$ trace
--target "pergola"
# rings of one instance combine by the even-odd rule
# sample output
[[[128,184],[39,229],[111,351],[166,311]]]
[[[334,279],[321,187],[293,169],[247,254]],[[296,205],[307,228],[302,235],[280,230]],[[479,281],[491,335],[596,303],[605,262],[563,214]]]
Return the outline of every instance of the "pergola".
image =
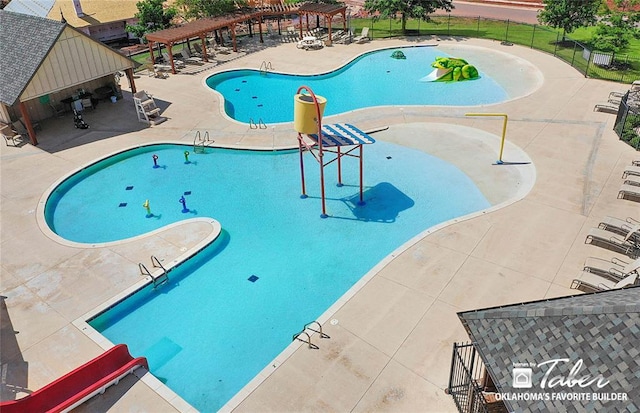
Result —
[[[331,42],[331,21],[335,15],[342,14],[346,31],[346,12],[347,6],[339,4],[307,3],[297,4],[287,4],[279,3],[261,7],[247,8],[228,15],[211,18],[205,18],[184,24],[183,26],[166,29],[151,33],[146,35],[152,60],[155,65],[153,49],[155,43],[164,44],[168,49],[172,73],[176,73],[172,50],[175,44],[188,39],[199,38],[202,43],[203,61],[208,62],[206,38],[209,33],[225,28],[229,29],[233,46],[233,51],[237,53],[236,26],[240,23],[257,19],[259,26],[260,43],[264,42],[262,31],[262,24],[264,16],[274,16],[296,14],[300,17],[306,16],[306,26],[309,31],[309,15],[317,15],[329,20],[329,29],[328,38]],[[301,19],[299,32],[301,39],[303,32]]]

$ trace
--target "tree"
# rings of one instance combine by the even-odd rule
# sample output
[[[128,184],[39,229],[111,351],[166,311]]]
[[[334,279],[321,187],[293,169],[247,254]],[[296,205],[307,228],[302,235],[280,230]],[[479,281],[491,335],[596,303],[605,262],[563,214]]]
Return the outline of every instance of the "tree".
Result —
[[[126,31],[133,34],[140,39],[144,38],[145,34],[151,32],[167,28],[171,26],[171,22],[177,12],[175,8],[171,7],[164,9],[163,4],[164,0],[143,0],[135,4],[137,5],[138,11],[134,17],[138,19],[137,25],[126,25]]]
[[[598,25],[594,36],[592,40],[594,46],[597,50],[617,53],[629,45],[631,38],[640,38],[640,30],[636,25],[640,20],[640,14],[636,13],[612,12],[608,16],[604,17]]]
[[[563,30],[562,40],[564,41],[567,34],[572,32],[579,27],[590,26],[596,24],[596,15],[602,0],[544,0],[544,9],[539,12],[537,17],[539,22],[550,26],[554,28],[559,28]]]
[[[429,15],[441,8],[449,13],[454,7],[451,0],[365,0],[364,9],[370,13],[379,13],[380,18],[387,18],[394,17],[401,13],[402,28],[403,32],[405,31],[407,18],[414,18],[418,19],[429,20]]]
[[[238,2],[231,0],[177,0],[176,4],[184,8],[185,12],[184,17],[188,19],[191,18],[195,18],[214,17],[232,13],[237,10],[238,5],[242,6],[244,2]]]

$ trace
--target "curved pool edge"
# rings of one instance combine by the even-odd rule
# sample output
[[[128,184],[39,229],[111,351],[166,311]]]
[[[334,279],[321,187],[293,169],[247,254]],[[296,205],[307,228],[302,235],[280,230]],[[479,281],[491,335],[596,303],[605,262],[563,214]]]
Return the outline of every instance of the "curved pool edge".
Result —
[[[162,145],[168,145],[193,146],[183,141],[165,140],[160,140],[155,142],[129,146],[125,148],[105,154],[67,173],[55,181],[44,191],[37,204],[35,214],[38,227],[45,236],[59,244],[68,247],[85,249],[113,247],[138,241],[157,235],[179,226],[195,222],[212,219],[204,217],[188,219],[169,224],[146,233],[131,237],[119,240],[99,243],[85,243],[68,240],[55,233],[49,226],[46,220],[45,213],[46,203],[54,191],[65,181],[81,171],[109,158],[128,151],[140,148]],[[237,150],[270,151],[282,151],[296,149],[298,145],[283,145],[279,147],[253,146],[246,145],[242,147],[234,147],[223,145],[218,145],[214,143],[207,147],[214,148]]]
[[[507,165],[518,167],[523,177],[523,185],[519,186],[512,197],[482,210],[446,221],[426,229],[397,248],[379,262],[366,273],[333,304],[318,317],[316,321],[323,325],[335,314],[369,282],[388,265],[403,253],[429,236],[451,225],[481,217],[514,204],[525,198],[534,187],[536,179],[536,168],[531,159],[526,152],[513,143],[505,141],[505,149],[516,154],[524,162],[529,162],[529,164],[515,165]],[[263,369],[217,412],[231,412],[243,402],[251,393],[300,348],[306,344],[297,340],[290,344]],[[504,167],[504,165],[497,166],[495,167]]]
[[[510,198],[482,210],[446,221],[424,230],[391,252],[366,273],[334,303],[316,319],[321,324],[325,323],[386,266],[403,253],[430,235],[453,224],[470,220],[504,208],[521,200],[531,191],[535,183],[536,171],[535,166],[526,152],[513,143],[505,141],[505,152],[529,164],[494,166],[500,168],[505,167],[518,168],[523,178],[522,183]],[[221,224],[213,218],[194,218],[170,224],[153,231],[134,237],[107,243],[86,244],[69,241],[55,234],[49,227],[45,220],[44,209],[47,200],[55,188],[68,178],[86,168],[111,156],[137,148],[165,144],[189,145],[182,141],[164,141],[136,145],[107,154],[72,171],[56,181],[43,195],[39,201],[36,216],[41,230],[53,240],[67,246],[78,248],[98,248],[119,245],[136,241],[184,224],[195,221],[210,222],[214,230],[210,235],[169,263],[164,267],[169,271],[192,257],[220,236]],[[88,324],[90,320],[153,282],[152,277],[146,276],[138,282],[76,319],[72,324],[102,348],[106,350],[114,346],[112,342]],[[232,411],[305,343],[292,342],[235,395],[218,410],[221,412]],[[193,411],[193,407],[180,396],[153,375],[145,373],[138,378],[179,411]],[[250,150],[261,150],[254,147],[245,147],[241,148],[219,145],[211,145],[216,148]],[[277,149],[269,148],[263,150],[290,150],[298,147],[287,145]],[[428,125],[438,127],[438,123]],[[488,134],[498,140],[497,136]]]
[[[508,98],[503,101],[477,105],[383,105],[355,109],[345,112],[324,116],[323,120],[344,116],[350,113],[391,108],[402,108],[406,107],[425,108],[474,108],[489,107],[503,104],[526,97],[536,92],[544,84],[544,77],[541,71],[528,60],[505,51],[497,50],[484,46],[441,43],[432,44],[428,43],[422,44],[406,44],[391,46],[383,46],[364,51],[355,55],[348,60],[327,70],[304,74],[304,76],[322,76],[342,69],[364,55],[384,50],[414,47],[438,47],[448,54],[452,54],[457,49],[467,49],[472,50],[484,57],[482,52],[486,51],[501,56],[505,59],[519,62],[528,72],[533,73],[534,84],[530,84],[522,79],[515,81],[510,77],[514,75],[514,70],[499,66],[492,70],[499,73],[489,73],[492,79],[497,83],[507,92]],[[207,85],[207,80],[211,77],[222,73],[247,70],[260,71],[254,67],[234,67],[236,68],[215,71],[201,79],[201,86],[214,95],[218,101],[218,109],[221,116],[232,124],[247,127],[250,123],[242,122],[228,116],[225,110],[225,98],[221,93]],[[278,122],[265,124],[269,128],[288,126],[293,126],[293,120],[288,122]],[[298,73],[287,71],[273,71],[273,73],[295,76],[303,76]],[[513,84],[526,88],[513,93]],[[492,59],[487,60],[495,65]]]
[[[154,279],[162,273],[164,269],[157,269],[140,280],[86,313],[71,323],[89,339],[106,351],[117,343],[113,343],[89,324],[90,321],[132,295],[152,284]],[[216,220],[209,218],[192,218],[175,224],[190,222],[205,222],[211,225],[212,229],[211,233],[185,252],[167,263],[162,264],[168,273],[188,260],[212,243],[218,238],[222,230],[221,224]],[[132,373],[170,404],[180,411],[194,411],[188,402],[163,383],[148,370],[141,368]],[[170,225],[159,229],[162,230],[174,225]],[[145,371],[140,375],[138,371]]]

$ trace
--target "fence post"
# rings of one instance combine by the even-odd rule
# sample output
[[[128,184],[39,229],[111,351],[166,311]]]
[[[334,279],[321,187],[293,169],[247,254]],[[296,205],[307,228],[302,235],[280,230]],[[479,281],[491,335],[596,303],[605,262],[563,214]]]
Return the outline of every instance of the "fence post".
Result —
[[[535,36],[536,24],[534,24],[533,27],[532,35],[531,46],[529,46],[533,49],[534,42]]]
[[[574,47],[572,59],[571,64],[572,67],[574,67],[575,56],[577,43],[576,41],[572,41],[574,42]]]
[[[585,71],[585,78],[587,78],[589,77],[588,73],[589,73],[590,66],[592,59],[593,53],[590,49],[589,54],[589,56],[587,60],[587,65]]]
[[[477,35],[476,33],[477,37],[479,35],[480,25],[480,16],[478,16],[477,21]]]
[[[508,37],[509,25],[510,21],[508,18],[506,22],[507,23],[506,25],[505,38],[504,42],[507,43],[508,43]]]
[[[391,37],[392,29],[392,18],[390,15],[389,24],[389,37]]]
[[[450,23],[451,15],[449,12],[448,16],[447,25],[447,34],[449,37],[450,33]]]
[[[452,387],[454,368],[456,364],[457,358],[456,359],[457,351],[458,344],[454,341],[453,350],[451,365],[449,378],[448,387],[447,389],[450,391]]]
[[[559,40],[559,33],[557,33],[555,45],[554,52],[554,54],[552,55],[557,56],[557,51]]]

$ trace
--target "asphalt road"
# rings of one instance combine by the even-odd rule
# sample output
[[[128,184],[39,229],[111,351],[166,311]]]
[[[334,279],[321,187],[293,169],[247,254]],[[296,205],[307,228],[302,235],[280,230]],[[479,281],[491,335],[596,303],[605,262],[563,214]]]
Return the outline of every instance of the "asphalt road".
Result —
[[[463,2],[454,0],[452,4],[456,7],[452,10],[451,15],[465,17],[478,17],[512,21],[516,22],[532,24],[538,24],[537,15],[538,11],[532,8],[498,5]],[[441,10],[435,13],[440,14]]]

